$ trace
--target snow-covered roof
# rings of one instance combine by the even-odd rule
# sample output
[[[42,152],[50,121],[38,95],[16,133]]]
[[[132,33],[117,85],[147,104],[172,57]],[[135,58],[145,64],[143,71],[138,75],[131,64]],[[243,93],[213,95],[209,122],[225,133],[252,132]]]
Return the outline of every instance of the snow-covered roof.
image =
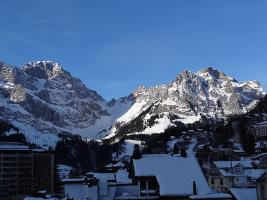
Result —
[[[265,169],[252,169],[250,174],[249,175],[250,178],[256,180],[263,176],[265,172]]]
[[[253,168],[252,164],[250,163],[253,161],[249,160],[244,160],[240,161],[214,161],[214,163],[216,166],[216,167],[220,169],[225,168],[229,168],[234,167],[239,164],[240,164],[244,167],[247,168]]]
[[[30,149],[28,146],[24,145],[17,144],[13,143],[4,143],[0,144],[0,150],[5,151],[29,151]]]
[[[237,174],[225,171],[224,169],[219,169],[219,171],[223,176],[228,177],[240,177],[245,176],[250,178],[254,180],[255,180],[259,178],[264,174],[265,170],[263,169],[248,169],[244,170],[244,172],[240,174]]]
[[[230,190],[234,197],[238,200],[257,200],[256,188],[230,188]]]
[[[36,152],[46,152],[46,150],[41,147],[31,147],[31,151]]]
[[[173,156],[166,154],[160,154],[146,155],[146,154],[142,156],[142,158],[137,160],[133,160],[135,173],[135,176],[139,177],[144,176],[155,176],[159,184],[160,188],[160,196],[188,196],[193,195],[193,181],[197,182],[196,183],[197,194],[206,194],[211,192],[206,180],[198,163],[196,159],[192,154],[185,158],[178,156]]]
[[[233,197],[229,194],[223,193],[209,193],[211,194],[199,195],[194,195],[190,196],[190,199],[230,199]]]

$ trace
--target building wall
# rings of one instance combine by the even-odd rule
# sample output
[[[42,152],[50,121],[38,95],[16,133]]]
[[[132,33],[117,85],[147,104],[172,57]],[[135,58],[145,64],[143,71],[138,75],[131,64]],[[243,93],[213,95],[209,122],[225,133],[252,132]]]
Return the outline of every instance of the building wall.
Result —
[[[124,194],[122,193],[127,193],[132,196],[139,196],[140,194],[140,186],[138,185],[120,185],[116,186],[116,196],[121,196]]]
[[[265,138],[266,140],[267,136],[267,124],[257,124],[255,125],[250,128],[250,132],[255,136],[255,138],[257,141],[262,139]]]
[[[49,152],[42,152],[38,153],[34,152],[33,156],[34,162],[34,175],[33,184],[34,192],[40,191],[41,190],[45,190],[49,193],[53,193],[54,191],[54,171],[55,173],[54,164],[54,154]]]
[[[220,176],[221,177],[209,177],[209,185],[215,190],[219,192],[228,192],[229,188],[236,187],[248,186],[247,176],[228,177]],[[213,178],[214,182],[214,184],[213,185],[211,179]],[[223,180],[222,185],[220,179],[222,179]]]
[[[14,198],[24,194],[31,194],[32,190],[33,165],[33,154],[29,151],[1,151],[0,154],[0,199],[14,199]]]
[[[231,183],[230,178],[226,177],[222,177],[218,176],[216,177],[209,177],[209,184],[215,191],[222,192],[227,192],[230,187],[232,186],[232,181]],[[222,180],[222,185],[221,182],[221,178]],[[213,178],[213,182],[212,184],[212,180]]]
[[[111,200],[115,199],[116,191],[116,187],[108,187],[108,193],[107,193],[104,195],[99,194],[99,199],[102,200]]]
[[[72,198],[76,200],[82,199],[101,200],[114,200],[115,198],[116,197],[125,195],[126,193],[131,196],[140,196],[140,189],[139,185],[116,185],[108,186],[107,188],[107,192],[103,193],[101,191],[99,187],[100,186],[89,186],[88,184],[78,183],[68,183],[64,185],[65,194],[65,198],[66,197]]]
[[[92,187],[88,187],[88,185],[83,184],[79,183],[75,184],[75,183],[71,184],[65,184],[64,186],[65,196],[71,198],[75,199],[76,200],[88,199],[89,196],[89,199],[97,200],[95,196],[92,191]],[[92,198],[94,195],[95,199]],[[94,191],[95,192],[98,190]]]
[[[264,179],[258,182],[257,183],[256,189],[257,193],[257,199],[260,200],[267,200],[267,175],[265,175],[265,178],[262,178]]]

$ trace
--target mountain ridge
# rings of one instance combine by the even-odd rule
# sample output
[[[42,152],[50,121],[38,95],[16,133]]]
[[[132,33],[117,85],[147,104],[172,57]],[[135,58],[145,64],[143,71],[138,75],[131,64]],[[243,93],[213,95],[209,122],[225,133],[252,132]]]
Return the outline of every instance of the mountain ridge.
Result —
[[[80,134],[83,138],[96,139],[115,137],[117,133],[125,132],[125,134],[135,134],[134,129],[130,128],[126,129],[125,126],[131,124],[137,127],[139,132],[148,134],[159,133],[170,126],[175,126],[175,121],[170,120],[170,116],[183,123],[190,123],[199,120],[204,116],[208,118],[222,118],[230,114],[242,113],[248,111],[256,102],[260,98],[265,94],[259,82],[251,81],[240,83],[231,77],[227,76],[221,71],[208,67],[195,73],[185,70],[178,74],[174,80],[170,83],[148,88],[142,86],[138,88],[128,96],[107,101],[95,91],[87,88],[81,80],[74,77],[57,63],[52,61],[34,61],[26,64],[19,68],[0,62],[0,116],[1,116],[23,130],[28,140],[41,144],[53,146],[58,139],[58,133],[65,132],[71,134]]]

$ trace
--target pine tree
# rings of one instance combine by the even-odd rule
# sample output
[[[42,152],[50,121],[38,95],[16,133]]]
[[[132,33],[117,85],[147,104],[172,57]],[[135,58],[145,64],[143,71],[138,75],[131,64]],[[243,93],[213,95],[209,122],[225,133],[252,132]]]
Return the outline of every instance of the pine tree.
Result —
[[[140,148],[138,144],[135,144],[134,147],[133,156],[132,154],[132,159],[140,159],[142,156],[140,150]]]
[[[177,143],[175,143],[173,147],[173,152],[172,150],[173,154],[179,154],[179,149]]]
[[[187,157],[187,153],[185,148],[183,148],[185,147],[181,148],[181,156],[183,157]]]

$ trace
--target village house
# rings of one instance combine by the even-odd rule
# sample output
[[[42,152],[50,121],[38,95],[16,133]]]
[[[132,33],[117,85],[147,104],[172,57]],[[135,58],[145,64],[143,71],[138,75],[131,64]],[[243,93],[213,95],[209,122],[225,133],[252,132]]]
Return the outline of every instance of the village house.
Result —
[[[229,192],[230,187],[231,188],[241,188],[248,187],[246,188],[255,187],[256,183],[255,184],[256,179],[264,173],[264,169],[254,169],[252,163],[252,161],[248,160],[243,160],[241,161],[214,161],[208,173],[209,180],[209,184],[215,191],[222,192]]]
[[[190,154],[186,157],[181,157],[180,155],[162,154],[146,154],[137,159],[133,159],[130,172],[132,179],[128,179],[128,172],[124,169],[120,169],[116,171],[108,173],[88,173],[85,177],[79,178],[68,178],[63,180],[65,193],[65,197],[72,199],[78,199],[107,200],[118,199],[116,200],[137,199],[216,199],[231,199],[231,195],[222,193],[213,193],[209,186],[194,155]]]
[[[135,179],[140,187],[140,195],[148,197],[157,197],[161,199],[191,199],[189,198],[197,199],[201,199],[205,197],[205,199],[230,199],[231,196],[224,194],[214,194],[209,187],[201,169],[195,157],[190,154],[186,157],[182,157],[179,155],[160,154],[156,154],[150,155],[147,154],[142,156],[142,158],[133,160],[134,170]]]
[[[148,154],[134,153],[127,169],[122,166],[120,162],[111,164],[106,166],[106,173],[104,169],[101,173],[88,173],[86,176],[78,178],[68,178],[63,180],[64,185],[65,197],[71,199],[93,199],[108,200],[115,199],[119,200],[134,199],[207,199],[223,199],[227,200],[232,198],[231,195],[224,193],[217,193],[211,190],[196,158],[193,151],[196,143],[195,141],[188,145],[182,143],[179,153],[173,154]],[[172,146],[178,142],[174,138],[170,145]]]

